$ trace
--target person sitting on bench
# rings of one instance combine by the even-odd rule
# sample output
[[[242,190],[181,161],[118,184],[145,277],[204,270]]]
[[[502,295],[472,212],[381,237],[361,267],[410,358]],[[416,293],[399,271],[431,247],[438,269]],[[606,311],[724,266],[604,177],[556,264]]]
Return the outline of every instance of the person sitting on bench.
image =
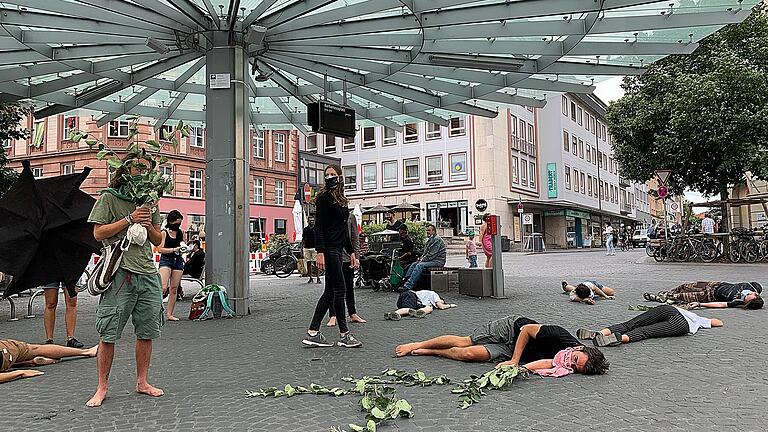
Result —
[[[397,310],[393,312],[389,312],[385,313],[385,319],[398,321],[404,316],[409,316],[417,318],[422,318],[431,313],[434,308],[439,309],[448,309],[458,306],[455,304],[447,304],[436,292],[428,290],[413,291],[409,290],[400,294],[397,303]]]
[[[96,357],[98,345],[87,349],[67,347],[53,344],[38,345],[25,343],[21,341],[10,339],[0,339],[0,383],[11,381],[20,378],[25,378],[37,376],[44,373],[36,370],[23,370],[21,369],[9,371],[13,366],[38,365],[44,365],[56,363],[60,359],[66,357]]]
[[[406,280],[402,291],[413,290],[425,270],[432,267],[444,267],[446,260],[446,246],[444,241],[437,234],[436,227],[432,224],[427,224],[426,229],[428,238],[422,256],[418,262],[410,265],[405,275]]]
[[[762,286],[756,282],[745,282],[731,283],[719,281],[701,281],[682,284],[669,291],[662,291],[656,294],[644,293],[643,297],[647,300],[665,303],[669,300],[681,303],[689,303],[688,307],[721,308],[727,308],[738,307],[746,309],[761,309],[765,301],[761,298]]]
[[[595,298],[606,299],[614,299],[615,291],[613,288],[603,285],[594,280],[587,280],[575,286],[568,283],[564,279],[561,283],[564,292],[569,294],[571,301],[594,305],[595,303]]]
[[[622,344],[640,341],[645,339],[684,336],[688,334],[694,334],[701,328],[721,327],[724,323],[720,320],[702,317],[692,312],[670,305],[660,305],[645,312],[626,322],[613,325],[603,329],[598,332],[586,329],[577,329],[577,337],[581,339],[592,339],[595,345],[602,347],[609,346],[618,346]]]
[[[200,279],[205,265],[205,253],[201,248],[201,244],[200,240],[192,240],[192,251],[188,254],[186,263],[184,265],[183,274],[196,279]]]
[[[602,353],[594,347],[586,347],[565,329],[555,325],[542,325],[531,319],[519,316],[510,316],[491,322],[474,330],[471,336],[462,336],[444,335],[426,341],[403,344],[396,347],[395,354],[399,358],[408,355],[424,355],[437,356],[455,360],[475,362],[502,362],[497,365],[521,365],[530,371],[545,370],[558,367],[556,356],[562,357],[561,351],[571,349],[569,357],[566,361],[570,366],[571,371],[589,375],[605,373],[609,369],[609,364]]]

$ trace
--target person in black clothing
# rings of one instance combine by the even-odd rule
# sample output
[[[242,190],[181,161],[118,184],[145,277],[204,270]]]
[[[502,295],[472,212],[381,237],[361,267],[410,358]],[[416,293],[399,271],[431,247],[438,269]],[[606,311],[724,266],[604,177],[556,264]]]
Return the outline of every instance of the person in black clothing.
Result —
[[[455,360],[475,362],[502,362],[497,365],[521,365],[531,371],[552,368],[554,359],[557,353],[568,348],[574,348],[572,360],[573,368],[576,372],[584,374],[603,374],[610,367],[603,354],[596,348],[586,347],[562,327],[553,325],[542,325],[531,319],[512,315],[489,323],[474,330],[471,336],[457,336],[449,335],[441,336],[425,341],[399,345],[394,352],[397,357],[409,355],[422,355],[437,356]]]
[[[316,266],[316,257],[317,253],[315,247],[315,221],[313,217],[308,218],[308,225],[302,230],[302,253],[307,266],[307,273],[309,277],[308,283],[312,283],[312,270],[314,267],[317,280],[317,284],[321,284],[319,272]]]
[[[359,236],[357,230],[357,220],[350,210],[348,218],[347,224],[355,258],[353,259],[351,254],[344,251],[342,260],[343,262],[343,270],[346,289],[345,299],[350,322],[357,323],[367,323],[357,312],[354,291],[354,272],[360,265],[359,258]],[[333,303],[329,304],[329,320],[326,326],[331,327],[336,326],[336,316]]]
[[[194,240],[192,243],[193,248],[187,258],[184,268],[183,274],[187,275],[200,280],[205,264],[205,252],[201,248],[201,244],[199,240]]]
[[[643,297],[647,300],[665,303],[669,300],[682,303],[688,303],[688,307],[723,308],[740,307],[746,309],[761,309],[765,303],[761,296],[762,286],[757,282],[747,282],[731,283],[719,281],[699,281],[695,282],[682,284],[669,291],[662,291],[656,294],[644,293]]]
[[[408,233],[408,229],[406,225],[403,224],[399,229],[399,234],[401,242],[401,246],[399,252],[399,259],[402,267],[404,271],[407,270],[408,266],[415,261],[414,250],[414,244]]]
[[[171,210],[168,215],[166,221],[166,228],[162,230],[162,239],[158,249],[161,255],[159,266],[159,273],[161,278],[163,296],[168,295],[168,305],[166,309],[166,317],[168,321],[180,321],[173,314],[184,267],[184,262],[181,255],[181,243],[183,239],[183,233],[180,228],[183,218],[181,214],[178,210]]]
[[[351,335],[347,327],[345,302],[346,286],[342,264],[343,252],[348,252],[352,261],[357,260],[350,237],[348,226],[348,201],[344,194],[344,187],[341,168],[336,165],[328,165],[324,171],[325,183],[316,200],[315,247],[317,251],[317,260],[318,270],[325,270],[325,288],[316,306],[313,317],[306,336],[301,342],[306,345],[316,347],[325,347],[334,346],[319,331],[322,320],[332,301],[341,337],[336,344],[343,347],[358,347],[363,344]]]
[[[401,227],[406,226],[402,220],[395,219],[394,213],[390,212],[386,212],[385,218],[387,221],[386,230],[399,231]]]

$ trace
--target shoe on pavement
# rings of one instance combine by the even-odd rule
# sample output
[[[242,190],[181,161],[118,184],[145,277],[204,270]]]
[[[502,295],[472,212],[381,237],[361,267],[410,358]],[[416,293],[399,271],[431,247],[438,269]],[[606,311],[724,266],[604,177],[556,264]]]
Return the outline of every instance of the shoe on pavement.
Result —
[[[578,339],[587,340],[595,339],[598,333],[594,331],[582,328],[578,329],[576,334]]]
[[[568,292],[566,290],[567,285],[568,285],[567,281],[563,280],[561,282],[562,288],[564,292]]]
[[[54,340],[53,339],[50,339],[46,340],[45,344],[54,344]]]
[[[385,319],[388,320],[398,321],[401,319],[401,315],[396,312],[389,312],[385,313]]]
[[[341,337],[337,343],[338,346],[349,348],[354,348],[361,347],[362,343],[353,337],[349,331],[347,334]]]
[[[426,316],[426,312],[420,309],[409,309],[409,314],[411,317],[418,318],[423,318]]]
[[[597,335],[593,341],[596,346],[601,347],[612,347],[619,346],[622,344],[621,340],[622,334],[613,333],[607,336],[600,334]]]
[[[84,347],[84,344],[73,337],[73,338],[68,339],[66,345],[67,347],[76,348],[80,349]]]
[[[312,347],[332,347],[333,343],[329,342],[322,333],[318,332],[316,335],[312,336],[307,333],[306,337],[302,341],[303,344]]]

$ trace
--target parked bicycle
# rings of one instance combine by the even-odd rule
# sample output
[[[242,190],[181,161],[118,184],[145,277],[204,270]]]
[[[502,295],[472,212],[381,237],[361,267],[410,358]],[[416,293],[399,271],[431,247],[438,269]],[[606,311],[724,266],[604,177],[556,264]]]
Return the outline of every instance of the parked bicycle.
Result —
[[[755,237],[757,234],[756,229],[740,228],[734,228],[731,232],[731,242],[729,246],[729,258],[731,262],[736,263],[742,261],[749,263],[753,263],[765,258],[763,241],[758,241]],[[763,232],[763,238],[766,236]]]

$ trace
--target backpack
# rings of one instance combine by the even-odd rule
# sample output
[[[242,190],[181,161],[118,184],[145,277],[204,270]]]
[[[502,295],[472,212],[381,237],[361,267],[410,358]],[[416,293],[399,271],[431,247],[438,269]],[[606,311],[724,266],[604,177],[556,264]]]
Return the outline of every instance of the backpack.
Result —
[[[124,253],[130,245],[128,238],[124,237],[123,239],[101,249],[101,256],[98,262],[92,271],[87,281],[87,290],[91,295],[96,296],[105,292],[111,287],[114,276],[118,269]]]
[[[236,315],[229,305],[228,299],[225,288],[219,285],[212,284],[205,287],[194,296],[190,309],[189,320],[205,320],[213,318],[220,318],[226,313],[226,317],[232,317]]]

